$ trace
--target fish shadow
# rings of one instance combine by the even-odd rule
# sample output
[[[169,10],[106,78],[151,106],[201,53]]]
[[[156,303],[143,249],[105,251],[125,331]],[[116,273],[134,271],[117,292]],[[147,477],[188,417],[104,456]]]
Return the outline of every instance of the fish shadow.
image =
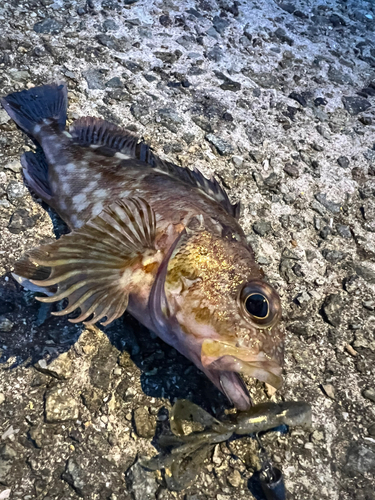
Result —
[[[13,279],[9,272],[0,278],[0,347],[1,351],[0,364],[8,364],[7,369],[13,369],[21,365],[26,366],[34,365],[40,360],[44,359],[49,363],[69,349],[79,338],[82,328],[72,324],[64,319],[51,316],[51,306],[39,302],[35,299],[36,293],[27,291]]]
[[[59,318],[51,316],[52,306],[38,302],[35,298],[39,294],[25,290],[12,276],[10,272],[0,277],[0,364],[8,364],[7,369],[13,369],[21,365],[30,366],[43,359],[50,362],[69,349],[78,339],[82,330],[82,326],[77,326]],[[40,203],[51,218],[54,233],[57,239],[69,232],[67,225],[47,204]]]
[[[129,314],[125,313],[122,317],[102,329],[113,346],[121,353],[128,352],[131,359],[141,371],[141,387],[146,396],[169,399],[172,404],[176,399],[185,398],[209,410],[222,411],[228,404],[225,398],[197,368],[186,358],[147,329]],[[77,342],[83,330],[83,326],[70,323],[66,317],[54,317],[51,312],[57,309],[56,305],[40,303],[35,299],[36,293],[27,291],[8,273],[0,278],[0,363],[9,365],[5,369],[13,369],[19,366],[33,366],[43,359],[49,363],[68,350]]]
[[[110,341],[120,352],[127,351],[133,361],[141,371],[141,386],[144,393],[151,397],[160,398],[166,398],[173,404],[176,399],[188,399],[208,410],[221,411],[228,406],[227,400],[212,384],[203,373],[199,371],[193,363],[160,339],[156,335],[141,324],[129,314],[125,313],[123,317],[103,329]]]

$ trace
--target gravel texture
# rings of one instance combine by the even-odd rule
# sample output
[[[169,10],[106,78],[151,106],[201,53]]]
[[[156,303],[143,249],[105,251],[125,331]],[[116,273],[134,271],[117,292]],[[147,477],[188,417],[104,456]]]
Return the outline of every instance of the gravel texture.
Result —
[[[184,166],[197,166],[208,176],[214,173],[227,189],[232,201],[242,201],[242,224],[264,270],[282,297],[287,334],[284,388],[273,396],[260,382],[248,384],[255,402],[281,398],[306,400],[313,406],[314,427],[310,432],[297,429],[288,434],[268,433],[263,440],[274,462],[282,468],[291,500],[375,500],[375,101],[375,4],[369,0],[292,0],[278,3],[268,0],[92,0],[4,0],[0,6],[0,95],[55,80],[65,80],[69,87],[69,120],[84,115],[100,116],[138,132],[162,156]],[[219,417],[228,404],[194,366],[127,315],[103,331],[96,328],[82,329],[50,315],[50,308],[35,301],[33,292],[24,291],[10,276],[13,262],[27,249],[50,240],[67,230],[58,218],[35,203],[23,186],[18,157],[33,146],[0,108],[0,454],[0,499],[145,499],[225,500],[241,498],[261,498],[252,477],[259,464],[254,440],[246,438],[217,446],[194,484],[182,493],[168,492],[163,477],[143,470],[137,459],[157,453],[154,437],[167,423],[168,409],[175,398],[188,397]]]

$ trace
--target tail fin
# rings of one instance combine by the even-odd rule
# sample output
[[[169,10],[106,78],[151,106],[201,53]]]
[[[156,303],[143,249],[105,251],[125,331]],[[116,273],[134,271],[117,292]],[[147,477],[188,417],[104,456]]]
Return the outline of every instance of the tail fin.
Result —
[[[13,93],[1,99],[1,103],[5,110],[21,129],[31,136],[36,136],[40,129],[36,127],[43,124],[43,120],[51,120],[56,123],[60,131],[64,130],[66,121],[67,105],[67,87],[63,84],[52,84],[33,88],[19,92]]]

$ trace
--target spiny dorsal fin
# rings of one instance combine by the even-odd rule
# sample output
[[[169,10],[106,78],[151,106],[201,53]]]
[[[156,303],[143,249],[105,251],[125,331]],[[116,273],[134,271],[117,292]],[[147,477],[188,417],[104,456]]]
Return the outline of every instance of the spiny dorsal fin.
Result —
[[[139,138],[128,131],[124,130],[117,126],[100,118],[92,117],[82,117],[75,121],[71,126],[69,131],[72,136],[73,140],[82,146],[88,147],[91,145],[95,145],[109,148],[135,158],[137,157],[137,146],[139,142]]]
[[[219,203],[228,213],[237,219],[239,218],[240,207],[239,203],[232,205],[226,192],[214,178],[208,179],[196,168],[192,170],[178,166],[170,162],[161,159],[151,151],[150,147],[128,131],[124,130],[117,126],[102,119],[93,117],[84,117],[75,121],[70,128],[70,132],[75,142],[86,147],[93,145],[105,148],[109,148],[135,159],[148,163],[151,167],[156,168],[178,179],[199,189],[212,199]]]
[[[67,235],[63,236],[56,242],[33,249],[26,256],[31,268],[51,269],[47,278],[30,280],[33,284],[43,287],[57,286],[57,291],[53,296],[37,299],[43,302],[54,302],[67,298],[69,304],[63,311],[52,313],[58,316],[68,314],[80,307],[81,313],[76,319],[68,320],[76,324],[94,315],[86,324],[92,324],[106,317],[106,321],[101,324],[106,325],[122,315],[126,309],[132,282],[132,267],[147,250],[154,251],[154,243],[156,227],[155,214],[147,202],[139,197],[118,201],[105,208],[103,212],[80,228]],[[15,273],[22,276],[25,271],[25,256],[15,266]]]

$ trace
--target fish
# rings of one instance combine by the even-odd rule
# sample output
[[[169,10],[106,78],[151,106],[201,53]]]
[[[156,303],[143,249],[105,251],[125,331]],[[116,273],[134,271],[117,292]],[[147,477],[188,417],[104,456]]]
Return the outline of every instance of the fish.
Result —
[[[193,482],[200,471],[204,462],[209,456],[214,446],[219,443],[249,435],[256,434],[274,429],[284,425],[291,427],[299,426],[310,429],[312,425],[312,413],[311,406],[307,403],[300,401],[274,403],[270,402],[260,403],[245,411],[232,415],[230,421],[220,421],[195,404],[188,400],[181,399],[176,401],[170,412],[170,429],[173,434],[163,434],[159,437],[158,444],[162,451],[150,459],[145,458],[140,462],[144,468],[150,470],[164,470],[166,483],[169,489],[179,491],[186,488]],[[276,486],[272,482],[271,489]]]
[[[79,118],[66,128],[68,101],[66,83],[53,83],[9,94],[1,99],[2,106],[19,128],[33,140],[36,150],[24,153],[21,158],[24,181],[35,199],[41,201],[58,214],[71,231],[54,242],[27,251],[14,265],[14,275],[23,286],[42,291],[46,296],[35,298],[47,304],[65,300],[66,308],[52,313],[57,317],[74,313],[69,322],[108,325],[127,311],[148,328],[194,363],[238,410],[247,410],[253,402],[240,374],[245,374],[277,388],[281,387],[285,335],[281,320],[282,311],[278,293],[266,280],[239,222],[240,205],[231,203],[226,192],[214,178],[207,179],[197,168],[184,168],[158,157],[151,148],[131,132],[100,118],[86,116]]]

